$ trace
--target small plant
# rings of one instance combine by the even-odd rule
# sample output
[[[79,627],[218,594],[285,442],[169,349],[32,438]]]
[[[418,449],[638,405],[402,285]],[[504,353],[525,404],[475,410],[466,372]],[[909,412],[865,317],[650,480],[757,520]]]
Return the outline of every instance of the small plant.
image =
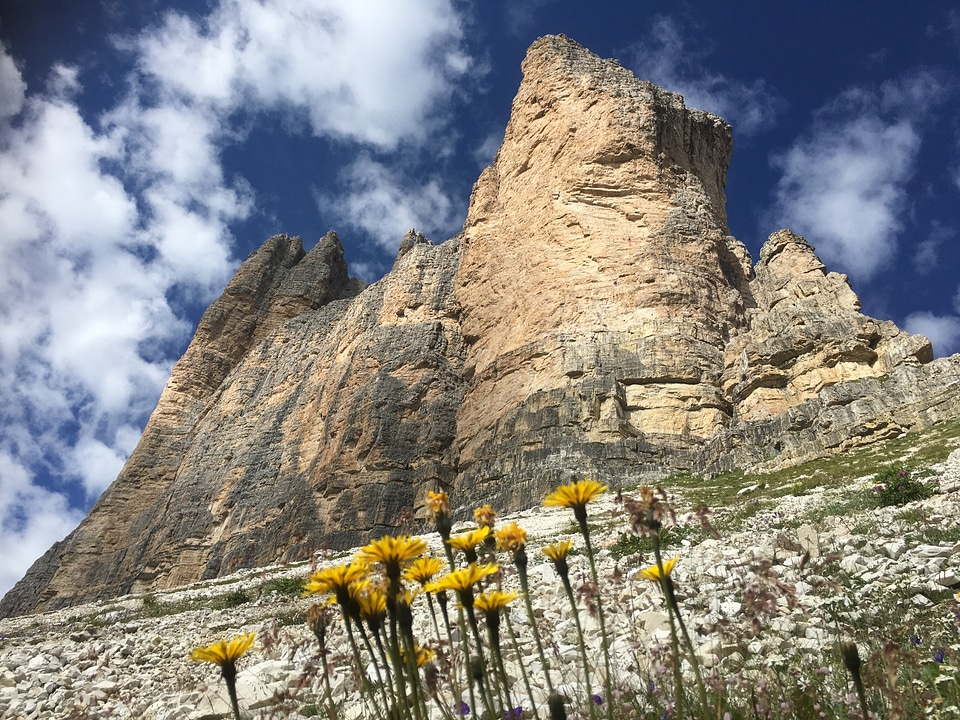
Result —
[[[915,478],[911,470],[903,467],[886,469],[876,475],[874,481],[877,497],[881,506],[900,506],[912,501],[926,499],[934,493],[932,484],[922,482]]]
[[[304,582],[302,578],[298,577],[272,578],[263,584],[261,590],[264,595],[272,593],[276,593],[282,595],[289,595],[298,596],[302,594],[304,589]]]
[[[216,598],[214,605],[219,609],[224,609],[237,607],[243,604],[250,602],[251,598],[243,589],[235,589],[224,595]]]

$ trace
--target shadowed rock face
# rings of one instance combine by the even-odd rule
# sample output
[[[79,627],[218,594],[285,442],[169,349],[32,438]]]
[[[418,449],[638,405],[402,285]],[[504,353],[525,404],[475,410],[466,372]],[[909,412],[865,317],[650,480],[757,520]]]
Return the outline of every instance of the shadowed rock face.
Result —
[[[546,37],[530,47],[502,147],[475,187],[463,233],[436,247],[414,230],[403,238],[392,272],[371,287],[349,278],[338,238],[331,232],[306,254],[298,238],[274,236],[249,258],[203,318],[185,356],[178,362],[138,445],[123,470],[77,530],[47,553],[0,603],[0,615],[23,613],[141,590],[166,588],[249,567],[304,558],[323,545],[346,548],[397,527],[405,515],[420,513],[427,490],[446,488],[464,509],[485,501],[507,510],[534,504],[559,480],[588,474],[613,485],[661,478],[680,469],[705,472],[793,463],[960,415],[960,356],[933,362],[929,341],[863,315],[845,277],[826,270],[807,241],[785,230],[770,236],[754,268],[745,246],[727,233],[723,191],[732,131],[719,117],[685,107],[682,98],[636,78],[613,61],[602,60],[565,37]]]

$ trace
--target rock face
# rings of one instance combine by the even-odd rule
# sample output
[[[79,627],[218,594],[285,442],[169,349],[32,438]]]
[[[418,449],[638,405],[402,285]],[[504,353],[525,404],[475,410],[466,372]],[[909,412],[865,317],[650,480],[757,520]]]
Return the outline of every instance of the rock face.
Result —
[[[204,315],[193,341],[176,367],[138,446],[120,475],[73,534],[53,547],[0,603],[0,616],[47,609],[134,591],[167,588],[257,565],[300,559],[322,545],[351,547],[421,512],[426,491],[445,487],[464,508],[482,501],[509,510],[536,503],[547,489],[570,475],[589,475],[614,485],[661,478],[679,470],[702,472],[793,463],[960,415],[960,356],[934,361],[929,341],[863,315],[845,276],[827,272],[808,242],[784,229],[769,237],[754,268],[745,246],[728,234],[723,192],[732,131],[718,116],[686,108],[681,97],[645,82],[563,37],[546,37],[530,47],[502,148],[476,184],[463,233],[436,247],[414,230],[403,238],[392,272],[369,288],[348,277],[340,242],[332,232],[305,254],[298,238],[272,237],[244,263],[224,293]]]

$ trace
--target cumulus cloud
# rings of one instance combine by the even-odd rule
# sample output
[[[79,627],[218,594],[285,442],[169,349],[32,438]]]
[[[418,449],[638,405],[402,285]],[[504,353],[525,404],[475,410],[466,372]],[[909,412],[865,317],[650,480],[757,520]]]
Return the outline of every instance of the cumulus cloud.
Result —
[[[907,182],[912,178],[921,141],[922,123],[939,86],[935,77],[926,72],[889,82],[877,89],[851,88],[816,113],[811,128],[788,149],[773,158],[773,165],[782,172],[775,189],[775,204],[767,219],[768,224],[788,227],[811,238],[825,262],[868,280],[893,259],[907,206]],[[936,248],[930,244],[919,257],[919,263]]]
[[[343,186],[350,190],[334,195],[318,193],[317,198],[320,207],[342,225],[357,228],[372,236],[385,252],[396,252],[404,233],[411,228],[416,228],[435,241],[442,241],[459,230],[462,219],[440,180],[411,178],[396,169],[374,159],[368,154],[361,154],[341,175]]]
[[[209,17],[196,19],[170,13],[162,26],[145,34],[138,43],[141,71],[166,92],[194,103],[224,109],[245,102],[264,109],[278,108],[305,115],[316,135],[339,137],[389,149],[403,142],[424,142],[443,119],[436,116],[437,101],[454,92],[454,80],[470,69],[471,59],[458,46],[462,35],[461,21],[449,0],[404,1],[374,0],[360,3],[350,0],[305,3],[300,0],[223,0]]]
[[[931,341],[937,357],[948,356],[960,351],[960,317],[948,315],[937,315],[930,312],[923,311],[909,314],[904,321],[904,326],[907,332],[924,335]]]
[[[19,113],[25,97],[26,85],[12,57],[8,53],[6,47],[0,44],[0,121],[13,116]]]
[[[671,91],[682,94],[686,105],[717,114],[733,125],[736,132],[748,135],[758,133],[772,125],[784,104],[778,94],[761,79],[745,81],[710,72],[704,66],[704,60],[710,52],[709,47],[693,47],[687,40],[688,31],[673,17],[660,16],[655,19],[645,37],[629,48],[630,67],[638,76]]]
[[[5,590],[13,585],[23,574],[29,564],[48,549],[53,541],[63,537],[73,529],[83,516],[82,512],[69,506],[63,495],[40,488],[31,481],[32,472],[4,449],[0,449],[0,545],[7,550],[0,554],[0,589]]]
[[[0,565],[0,593],[4,592],[39,554],[69,531],[121,468],[192,329],[184,303],[207,303],[219,292],[236,267],[231,227],[254,211],[256,198],[246,179],[225,176],[221,156],[226,145],[243,143],[246,131],[256,123],[293,118],[285,127],[309,127],[318,138],[384,153],[423,150],[446,121],[441,109],[472,61],[462,48],[461,20],[450,0],[316,0],[220,0],[204,18],[169,12],[156,25],[117,42],[129,58],[125,95],[111,106],[94,109],[77,104],[83,73],[66,63],[52,68],[46,89],[28,90],[11,52],[0,46],[0,277],[0,511],[2,546],[19,548]],[[361,225],[379,239],[410,222],[435,229],[450,221],[450,201],[443,187],[433,180],[411,186],[387,167],[368,160],[353,165],[346,179],[359,185],[344,194],[358,208]],[[375,193],[366,206],[357,199],[365,188]]]

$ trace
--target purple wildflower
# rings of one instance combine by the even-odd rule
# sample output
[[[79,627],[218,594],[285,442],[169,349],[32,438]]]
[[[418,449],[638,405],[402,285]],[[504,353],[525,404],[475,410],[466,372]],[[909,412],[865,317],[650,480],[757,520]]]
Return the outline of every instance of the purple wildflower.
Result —
[[[600,695],[594,694],[593,696],[593,700],[595,704],[600,705],[604,704],[603,703],[603,699]]]
[[[942,647],[934,656],[934,661],[941,664],[945,662],[945,651]]]
[[[461,699],[459,709],[457,714],[462,717],[468,715],[470,712],[470,708],[468,704]]]

